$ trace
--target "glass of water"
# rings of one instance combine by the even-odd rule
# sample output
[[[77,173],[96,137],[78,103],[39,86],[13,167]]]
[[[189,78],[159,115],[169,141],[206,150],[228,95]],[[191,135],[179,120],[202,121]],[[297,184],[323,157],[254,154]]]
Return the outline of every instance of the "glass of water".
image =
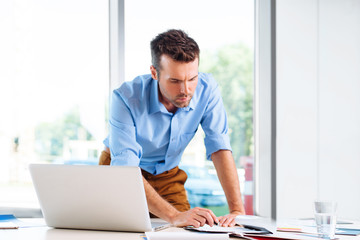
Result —
[[[334,239],[335,237],[336,223],[337,203],[332,201],[315,201],[314,205],[315,209],[315,220],[318,234],[322,238],[330,239]]]

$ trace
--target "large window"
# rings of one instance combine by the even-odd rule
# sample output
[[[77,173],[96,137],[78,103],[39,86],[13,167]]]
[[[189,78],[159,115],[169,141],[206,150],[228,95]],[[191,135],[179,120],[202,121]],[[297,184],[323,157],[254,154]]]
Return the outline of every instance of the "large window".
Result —
[[[156,34],[173,28],[184,30],[197,41],[201,49],[200,64],[200,71],[212,73],[220,86],[229,122],[230,135],[234,158],[237,164],[243,198],[247,213],[253,214],[252,197],[253,193],[252,189],[253,143],[253,93],[254,39],[254,0],[233,0],[217,1],[199,0],[195,1],[185,0],[178,3],[165,0],[126,0],[125,5],[125,81],[129,81],[138,75],[148,73],[151,63],[149,43]],[[186,186],[191,205],[211,208],[217,214],[223,214],[228,211],[225,197],[215,173],[212,163],[205,159],[204,134],[199,127],[199,130],[185,151],[182,161],[181,167],[186,170],[189,176]]]
[[[102,141],[106,134],[106,107],[108,103],[109,55],[109,32],[108,1],[98,0],[64,0],[60,1],[34,0],[0,1],[0,27],[1,31],[0,46],[0,102],[1,106],[0,131],[0,205],[12,207],[38,207],[28,170],[28,163],[77,163],[96,164],[99,152],[102,148]]]
[[[28,171],[28,163],[97,164],[98,156],[103,146],[101,142],[106,135],[106,128],[109,82],[109,12],[108,1],[98,0],[65,0],[61,1],[33,0],[0,1],[0,27],[3,37],[0,38],[0,98],[1,110],[0,127],[0,206],[38,207]],[[254,16],[254,0],[232,0],[216,1],[202,0],[177,2],[165,0],[125,0],[125,80],[129,81],[138,75],[148,73],[151,64],[149,43],[156,34],[171,28],[183,29],[199,43],[201,51],[200,71],[212,73],[220,86],[229,122],[230,135],[234,158],[237,164],[241,187],[247,213],[252,214],[253,116]],[[191,205],[211,208],[218,215],[226,213],[227,209],[224,195],[217,179],[212,163],[205,159],[204,134],[200,128],[184,153],[181,167],[187,171],[189,178],[186,184]],[[194,185],[203,187],[195,189]]]

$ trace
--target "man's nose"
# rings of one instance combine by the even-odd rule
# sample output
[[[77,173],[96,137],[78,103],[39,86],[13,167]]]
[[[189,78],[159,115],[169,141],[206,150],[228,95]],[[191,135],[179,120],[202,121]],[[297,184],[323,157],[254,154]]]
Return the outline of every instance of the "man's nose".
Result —
[[[187,95],[189,91],[189,85],[185,80],[184,82],[181,86],[181,90],[180,88],[181,93]]]

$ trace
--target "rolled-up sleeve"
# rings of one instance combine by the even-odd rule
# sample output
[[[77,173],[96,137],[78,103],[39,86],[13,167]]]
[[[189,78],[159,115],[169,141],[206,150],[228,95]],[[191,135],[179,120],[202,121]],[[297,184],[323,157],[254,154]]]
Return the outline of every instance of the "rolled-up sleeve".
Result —
[[[204,114],[202,118],[201,123],[203,129],[205,133],[205,143],[207,159],[211,161],[211,154],[220,150],[231,150],[230,139],[228,135],[228,124],[226,112],[223,104],[220,92],[218,85],[214,82],[214,88],[209,99],[209,101]]]
[[[142,156],[142,150],[141,146],[137,143],[136,138],[136,130],[134,121],[131,112],[121,96],[118,90],[114,90],[112,95],[110,111],[109,128],[109,146],[111,154],[111,165],[132,166],[139,166],[140,160]]]

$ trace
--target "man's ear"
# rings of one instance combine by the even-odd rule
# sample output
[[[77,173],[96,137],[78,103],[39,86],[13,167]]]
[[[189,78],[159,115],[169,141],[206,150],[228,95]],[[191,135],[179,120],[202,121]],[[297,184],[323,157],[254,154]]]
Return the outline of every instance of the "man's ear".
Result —
[[[157,72],[156,68],[152,65],[150,67],[151,75],[153,79],[158,80]]]

